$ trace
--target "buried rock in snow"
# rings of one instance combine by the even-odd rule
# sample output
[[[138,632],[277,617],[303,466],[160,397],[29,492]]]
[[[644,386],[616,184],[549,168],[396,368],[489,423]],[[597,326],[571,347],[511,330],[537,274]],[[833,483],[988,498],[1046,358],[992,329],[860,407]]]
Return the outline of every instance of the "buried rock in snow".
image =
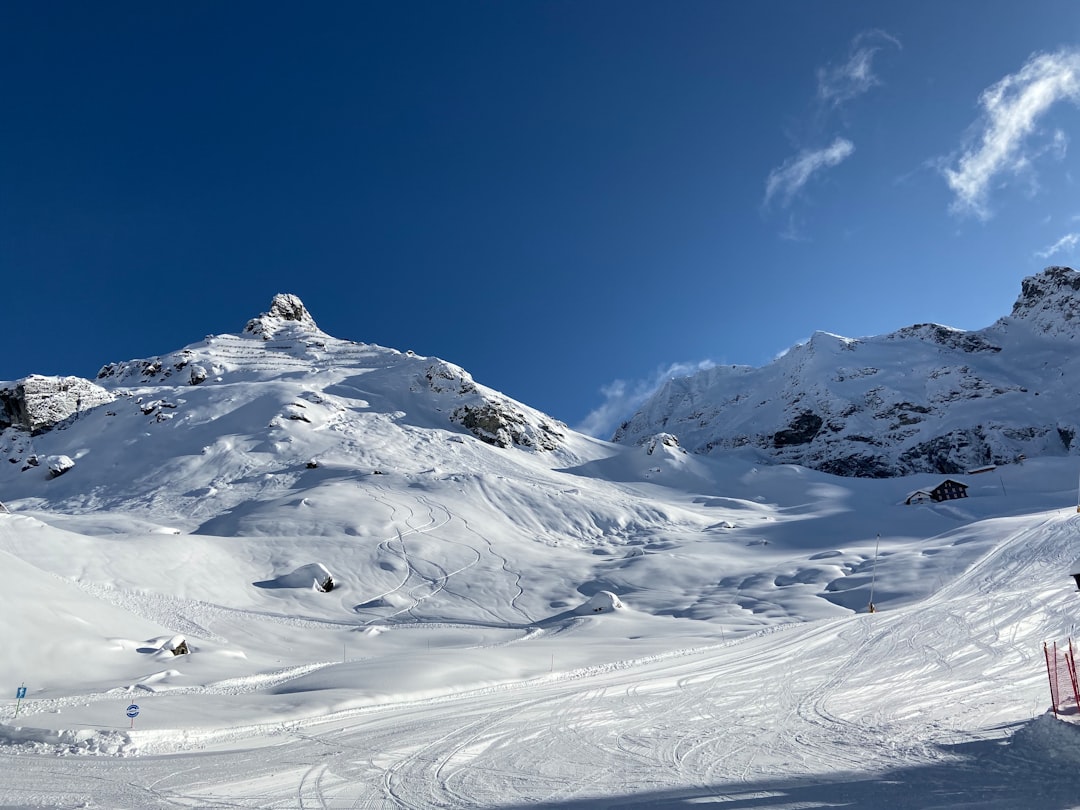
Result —
[[[185,638],[181,635],[175,635],[163,644],[161,650],[171,652],[173,656],[188,655],[190,651]]]
[[[597,613],[606,613],[615,611],[624,607],[617,595],[610,591],[602,590],[595,594],[588,600],[573,611],[577,615],[589,615]]]
[[[336,588],[336,582],[327,568],[320,562],[301,566],[290,573],[280,575],[272,579],[252,583],[257,587],[270,589],[287,588],[308,588],[320,592],[328,592]]]
[[[55,456],[49,456],[47,460],[48,472],[48,476],[50,479],[59,477],[74,467],[75,463],[71,458],[65,455],[57,455]]]

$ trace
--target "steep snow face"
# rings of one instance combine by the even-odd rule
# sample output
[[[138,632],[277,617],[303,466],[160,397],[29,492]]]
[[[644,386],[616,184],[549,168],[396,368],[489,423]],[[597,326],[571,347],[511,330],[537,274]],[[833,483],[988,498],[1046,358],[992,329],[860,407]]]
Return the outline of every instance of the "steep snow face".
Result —
[[[1070,268],[1054,267],[1027,279],[1010,316],[983,330],[970,332],[935,324],[918,324],[887,335],[853,340],[820,331],[764,368],[718,367],[666,383],[615,435],[614,442],[644,443],[658,432],[674,433],[685,449],[698,454],[736,448],[753,448],[765,458],[847,476],[884,477],[918,472],[957,473],[978,466],[1013,462],[1020,455],[1060,455],[1080,452],[1080,404],[1069,381],[1080,369],[1073,342],[1080,330],[1080,274]]]
[[[65,455],[78,461],[63,483],[48,480],[50,498],[70,486],[65,504],[113,502],[113,492],[138,492],[145,501],[189,491],[191,503],[204,502],[208,493],[223,493],[241,479],[247,488],[229,495],[233,501],[252,496],[258,487],[286,487],[309,463],[370,472],[390,465],[401,447],[415,447],[414,462],[435,467],[438,454],[426,450],[443,442],[475,442],[501,450],[554,451],[552,465],[573,463],[578,457],[567,448],[567,428],[550,418],[475,382],[465,370],[441,360],[333,337],[322,332],[297,296],[277,295],[268,312],[250,321],[240,334],[213,335],[168,355],[105,365],[95,380],[30,378],[9,391],[0,414],[13,412],[0,436],[0,479],[9,497],[41,497],[46,480],[38,457]],[[227,472],[198,460],[228,456]]]

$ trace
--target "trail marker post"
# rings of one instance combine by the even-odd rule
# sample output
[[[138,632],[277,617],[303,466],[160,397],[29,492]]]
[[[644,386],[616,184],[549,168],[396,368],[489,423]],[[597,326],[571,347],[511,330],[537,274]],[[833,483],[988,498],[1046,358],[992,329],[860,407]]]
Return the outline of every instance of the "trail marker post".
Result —
[[[876,579],[876,565],[879,553],[880,539],[880,533],[879,533],[876,540],[874,557],[872,567],[872,578],[870,588],[870,596],[868,608],[869,613],[876,613],[876,607],[874,603],[874,590]]]
[[[126,715],[131,719],[131,723],[130,727],[134,729],[134,720],[140,714],[139,705],[132,703],[127,707],[126,711]]]
[[[26,690],[25,683],[18,688],[16,693],[17,703],[15,712],[14,716],[17,717],[21,706],[21,701],[25,698]]]

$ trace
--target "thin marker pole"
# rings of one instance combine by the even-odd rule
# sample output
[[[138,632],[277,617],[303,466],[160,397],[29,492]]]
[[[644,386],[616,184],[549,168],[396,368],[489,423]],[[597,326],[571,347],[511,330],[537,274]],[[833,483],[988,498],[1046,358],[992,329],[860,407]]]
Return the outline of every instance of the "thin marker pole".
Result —
[[[874,599],[874,590],[876,579],[876,565],[878,556],[880,541],[880,533],[878,533],[875,548],[875,553],[872,568],[872,578],[870,591],[869,610],[870,614],[876,612],[876,610],[873,599]],[[1080,511],[1080,506],[1078,506],[1078,511]]]

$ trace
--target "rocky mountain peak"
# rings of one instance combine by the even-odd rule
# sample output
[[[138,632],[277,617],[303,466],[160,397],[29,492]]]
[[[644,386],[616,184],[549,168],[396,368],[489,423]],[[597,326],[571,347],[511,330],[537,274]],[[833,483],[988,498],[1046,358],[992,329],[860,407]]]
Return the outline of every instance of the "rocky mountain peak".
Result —
[[[318,330],[317,325],[299,297],[293,294],[279,293],[273,297],[269,311],[261,314],[256,318],[248,322],[244,329],[245,333],[260,335],[268,339],[286,322],[293,322],[313,330]]]
[[[1011,314],[1013,319],[1026,321],[1035,331],[1046,333],[1060,333],[1064,327],[1074,332],[1080,324],[1080,273],[1070,267],[1054,266],[1046,268],[1042,273],[1023,279],[1021,293],[1014,305]]]

